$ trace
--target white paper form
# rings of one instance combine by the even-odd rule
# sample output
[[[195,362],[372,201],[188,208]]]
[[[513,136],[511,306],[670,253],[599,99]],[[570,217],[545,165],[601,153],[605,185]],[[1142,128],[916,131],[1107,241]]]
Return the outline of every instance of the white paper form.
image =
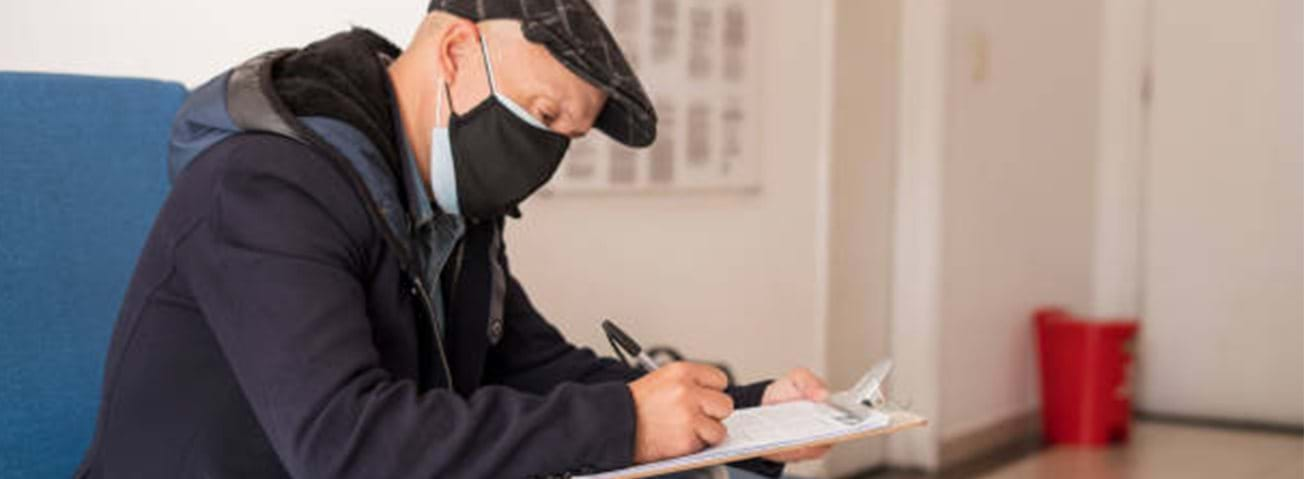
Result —
[[[722,422],[728,432],[725,441],[698,453],[589,476],[577,476],[576,479],[607,479],[661,474],[753,457],[762,452],[768,452],[806,444],[823,443],[889,426],[890,417],[874,409],[862,419],[827,404],[808,401],[799,401],[737,410]]]

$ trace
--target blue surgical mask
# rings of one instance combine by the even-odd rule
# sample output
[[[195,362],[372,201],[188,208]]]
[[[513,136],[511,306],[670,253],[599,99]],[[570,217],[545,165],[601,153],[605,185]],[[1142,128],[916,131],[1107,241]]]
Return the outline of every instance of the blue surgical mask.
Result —
[[[434,127],[431,133],[430,180],[436,203],[446,213],[476,217],[488,217],[512,211],[517,204],[548,180],[555,171],[569,144],[569,138],[553,132],[522,107],[501,92],[497,86],[485,38],[480,38],[492,97],[462,117],[452,112],[448,127]],[[441,118],[445,102],[452,109],[446,83],[441,82],[435,118]],[[495,104],[510,112],[510,117],[495,114]],[[477,157],[472,161],[458,156]]]
[[[461,214],[456,185],[456,175],[453,163],[450,135],[447,127],[436,126],[431,130],[430,173],[430,185],[437,204],[441,210],[449,214],[456,215]],[[442,118],[442,108],[445,102],[446,86],[441,82],[439,89],[439,98],[436,110],[436,118]]]

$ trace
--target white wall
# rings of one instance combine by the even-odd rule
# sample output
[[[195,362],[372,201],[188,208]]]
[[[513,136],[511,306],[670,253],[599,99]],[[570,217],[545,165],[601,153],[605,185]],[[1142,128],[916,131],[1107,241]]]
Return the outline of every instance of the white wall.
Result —
[[[1292,424],[1304,422],[1304,97],[1304,8],[1298,0],[1265,0],[1235,3],[1158,0],[1153,5],[1115,0],[1053,4],[1016,0],[950,2],[945,141],[942,187],[940,426],[942,442],[1038,408],[1028,311],[1041,304],[1061,304],[1079,312],[1109,316],[1141,316],[1139,407],[1147,411]],[[1153,105],[1146,109],[1146,64],[1153,65]]]
[[[309,2],[237,0],[231,1],[163,0],[135,0],[128,2],[95,2],[64,0],[7,0],[0,3],[0,70],[50,71],[170,79],[195,87],[231,66],[261,52],[275,48],[297,46],[354,25],[370,27],[403,47],[425,12],[426,2],[418,0],[371,2],[336,0],[316,0]]]
[[[840,0],[835,3],[836,33],[833,56],[834,89],[831,152],[829,267],[827,345],[827,379],[834,385],[853,385],[873,362],[892,355],[888,348],[888,320],[891,310],[891,270],[897,141],[897,108],[902,0]],[[834,450],[827,461],[830,476],[847,476],[878,464],[883,459],[885,438],[850,443]]]
[[[948,0],[908,0],[901,3],[901,14],[898,82],[899,96],[896,110],[897,148],[895,160],[889,346],[894,358],[894,372],[890,379],[889,397],[931,420],[929,427],[893,435],[888,439],[887,456],[890,464],[933,470],[939,466],[940,353],[939,284],[941,228],[941,180],[946,130],[946,72],[948,68]]]
[[[1149,41],[1151,13],[1149,0],[1100,0],[1101,9],[1099,67],[1099,91],[1097,141],[1096,203],[1094,222],[1094,258],[1091,309],[1085,312],[1096,318],[1138,318],[1141,312],[1141,251],[1142,197],[1148,89]]]
[[[828,81],[819,56],[822,10],[787,1],[767,0],[765,35],[757,36],[765,45],[763,146],[763,190],[758,194],[724,194],[562,195],[532,199],[523,206],[524,220],[510,225],[508,242],[515,272],[526,285],[539,308],[577,342],[593,345],[606,354],[609,348],[597,325],[602,318],[613,317],[648,343],[672,343],[694,357],[729,361],[744,378],[753,379],[780,374],[797,364],[822,369],[824,353],[819,260],[824,243],[821,203],[820,173],[827,112],[820,102]]]
[[[1099,2],[1045,2],[1037,0],[985,0],[951,2],[946,141],[942,179],[941,316],[941,433],[943,441],[1037,409],[1035,345],[1029,315],[1039,305],[1057,304],[1081,311],[1090,303],[1098,88]]]
[[[1304,74],[1304,8],[1298,0],[1261,0],[1238,2],[1156,0],[1153,55],[1155,80],[1146,181],[1145,262],[1145,310],[1141,345],[1140,408],[1157,412],[1304,425]]]
[[[514,272],[522,279],[537,306],[574,341],[608,354],[609,348],[597,325],[602,318],[611,317],[647,343],[673,344],[692,357],[727,361],[744,381],[776,376],[795,366],[808,366],[822,373],[829,371],[826,331],[828,311],[828,206],[829,74],[827,43],[834,27],[826,11],[833,3],[823,1],[816,9],[803,2],[765,0],[764,63],[762,146],[762,192],[755,194],[558,195],[533,199],[523,206],[524,220],[510,225],[508,241]],[[853,470],[877,465],[878,457],[849,457],[844,454],[834,468]],[[793,471],[825,476],[823,464],[803,464]],[[875,345],[876,338],[863,337],[860,344]],[[845,360],[865,370],[854,355]],[[856,331],[876,331],[871,324]]]

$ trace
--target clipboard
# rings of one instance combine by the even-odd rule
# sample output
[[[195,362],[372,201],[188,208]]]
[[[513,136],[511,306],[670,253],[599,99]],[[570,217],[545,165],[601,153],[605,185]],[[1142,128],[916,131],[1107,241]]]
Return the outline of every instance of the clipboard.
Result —
[[[693,454],[587,476],[576,476],[575,479],[637,479],[709,467],[808,447],[834,444],[863,438],[888,435],[901,431],[926,426],[927,420],[919,415],[887,405],[881,387],[891,369],[891,361],[887,360],[876,365],[851,389],[834,394],[825,402],[800,401],[738,410],[724,422],[729,434],[723,443]]]

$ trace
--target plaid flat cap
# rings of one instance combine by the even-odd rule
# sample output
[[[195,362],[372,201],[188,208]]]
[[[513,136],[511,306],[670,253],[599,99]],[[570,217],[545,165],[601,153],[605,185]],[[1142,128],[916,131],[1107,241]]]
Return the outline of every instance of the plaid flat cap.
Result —
[[[609,99],[595,122],[595,126],[615,140],[632,147],[649,146],[655,140],[657,115],[642,86],[606,25],[586,0],[431,0],[428,11],[441,10],[476,22],[494,19],[520,19],[525,38],[545,46],[555,58],[578,76],[608,93]]]

